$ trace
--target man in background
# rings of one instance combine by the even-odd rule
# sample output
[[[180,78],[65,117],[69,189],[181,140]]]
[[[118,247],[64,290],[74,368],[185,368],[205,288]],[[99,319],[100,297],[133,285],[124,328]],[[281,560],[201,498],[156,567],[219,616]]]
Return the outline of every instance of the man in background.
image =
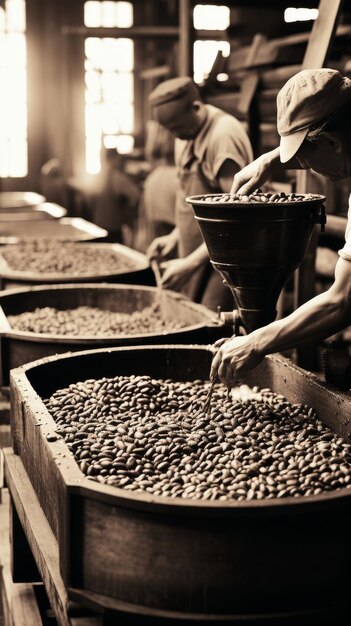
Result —
[[[213,106],[206,104],[202,101],[198,87],[189,77],[180,77],[162,82],[149,96],[154,118],[175,135],[175,161],[178,177],[178,184],[176,196],[175,229],[168,235],[154,239],[148,250],[148,258],[157,258],[163,272],[162,279],[164,287],[182,291],[191,299],[215,310],[219,304],[223,308],[233,308],[231,292],[223,283],[220,274],[214,270],[210,264],[207,249],[194,216],[192,207],[185,201],[188,196],[212,193],[225,193],[230,191],[234,175],[252,160],[252,148],[248,137],[241,123],[234,117]],[[171,255],[177,257],[167,261]]]

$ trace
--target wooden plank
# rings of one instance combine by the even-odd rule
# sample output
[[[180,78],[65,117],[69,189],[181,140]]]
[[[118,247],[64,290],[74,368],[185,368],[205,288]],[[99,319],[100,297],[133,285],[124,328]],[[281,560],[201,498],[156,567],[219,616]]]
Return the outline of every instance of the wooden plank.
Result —
[[[318,7],[319,13],[318,17],[314,23],[312,29],[308,42],[302,65],[302,69],[316,69],[324,67],[328,59],[329,53],[335,34],[342,7],[343,0],[321,0]]]
[[[65,626],[69,623],[68,612],[69,604],[66,590],[59,572],[59,559],[57,542],[42,509],[39,505],[33,488],[24,469],[20,458],[7,449],[5,456],[5,471],[7,484],[20,521],[44,583],[50,602],[60,626]]]
[[[36,563],[45,587],[47,595],[59,626],[102,626],[101,617],[91,613],[90,610],[70,601],[59,570],[59,556],[58,545],[43,511],[40,506],[21,460],[10,448],[3,452],[6,460],[6,479],[14,506]],[[31,623],[27,621],[22,626],[36,626],[35,622]]]
[[[3,490],[2,501],[0,508],[0,558],[1,580],[1,599],[5,622],[5,626],[42,626],[42,622],[36,600],[32,585],[24,584],[14,584],[11,576],[10,567],[9,521],[9,495],[7,490]]]
[[[178,38],[180,30],[178,26],[133,26],[127,29],[126,28],[110,27],[97,27],[71,26],[67,25],[62,27],[61,32],[63,36],[73,36],[84,37],[88,36],[97,37],[111,37],[115,38],[127,36],[134,39],[141,38]]]
[[[314,23],[302,64],[302,69],[318,69],[324,67],[327,61],[331,45],[334,39],[335,33],[343,2],[343,0],[320,0],[319,7],[319,14],[317,19]],[[318,239],[315,235],[311,240],[307,254],[295,274],[295,292],[294,296],[296,309],[309,300],[314,297],[316,276],[315,269],[315,261]],[[297,361],[299,365],[309,370],[315,369],[317,365],[317,356],[316,349],[302,347],[297,350]],[[308,174],[305,170],[297,172],[296,186],[298,193],[306,193],[308,190]]]
[[[10,424],[6,424],[4,425],[0,425],[0,448],[3,448],[11,446],[11,431]]]
[[[23,530],[15,508],[10,501],[10,526],[9,530],[11,549],[11,566],[12,578],[14,583],[27,583],[40,582],[41,580],[36,564],[31,551],[25,534]]]
[[[178,67],[179,75],[190,76],[192,72],[191,36],[190,30],[192,22],[190,8],[190,4],[189,0],[179,0],[179,50],[178,52],[179,56]]]

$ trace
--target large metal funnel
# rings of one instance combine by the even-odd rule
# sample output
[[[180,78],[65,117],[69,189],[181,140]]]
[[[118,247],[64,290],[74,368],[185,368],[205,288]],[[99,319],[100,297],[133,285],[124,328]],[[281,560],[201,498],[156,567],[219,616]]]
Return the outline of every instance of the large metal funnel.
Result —
[[[315,223],[325,224],[325,216],[323,203],[326,197],[315,195],[300,201],[282,202],[214,202],[210,200],[218,194],[187,197],[187,202],[191,203],[209,252],[211,263],[226,281],[234,296],[242,324],[248,332],[267,324],[276,318],[276,303],[281,290],[290,276],[302,261]]]

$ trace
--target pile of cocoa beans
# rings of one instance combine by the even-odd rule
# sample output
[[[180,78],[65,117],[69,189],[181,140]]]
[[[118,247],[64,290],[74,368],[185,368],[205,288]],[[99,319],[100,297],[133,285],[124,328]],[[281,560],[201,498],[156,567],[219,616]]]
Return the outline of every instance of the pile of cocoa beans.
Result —
[[[35,240],[3,247],[0,253],[11,269],[17,271],[48,274],[52,273],[101,275],[116,272],[123,270],[128,271],[136,268],[134,263],[126,257],[111,249],[104,249],[98,246],[43,240]]]
[[[81,306],[71,309],[59,310],[53,307],[45,307],[15,315],[8,315],[8,321],[13,329],[41,334],[68,335],[72,336],[109,337],[120,334],[124,336],[167,331],[183,328],[186,324],[180,320],[163,317],[159,304],[151,306],[129,313],[116,312],[89,306]]]
[[[314,409],[303,404],[292,404],[269,389],[250,388],[243,385],[228,392],[222,384],[215,384],[209,412],[205,413],[203,407],[210,384],[200,380],[181,382],[134,375],[85,380],[56,391],[45,403],[57,426],[57,436],[62,436],[83,473],[92,480],[133,492],[187,499],[225,501],[245,501],[279,498],[312,496],[349,486],[351,482],[351,446],[317,419]]]
[[[306,201],[318,198],[319,197],[311,193],[305,194],[292,193],[288,194],[284,192],[268,192],[254,191],[253,193],[246,195],[234,194],[232,195],[227,193],[223,194],[197,196],[195,200],[204,201],[210,203],[228,203],[226,204],[235,203],[239,204],[246,203],[286,203]]]

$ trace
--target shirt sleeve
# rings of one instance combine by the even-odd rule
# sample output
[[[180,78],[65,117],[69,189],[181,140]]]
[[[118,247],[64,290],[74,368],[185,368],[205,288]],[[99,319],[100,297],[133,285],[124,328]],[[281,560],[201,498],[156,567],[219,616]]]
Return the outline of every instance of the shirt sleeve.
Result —
[[[345,234],[345,243],[343,247],[343,248],[338,251],[339,256],[346,260],[351,261],[351,195],[349,196],[348,217]]]
[[[226,160],[231,160],[241,169],[253,160],[253,155],[251,145],[248,137],[241,123],[235,117],[228,115],[223,115],[217,121],[216,126],[211,135],[211,139],[207,151],[207,156],[208,164],[213,176],[216,178],[221,167]]]

